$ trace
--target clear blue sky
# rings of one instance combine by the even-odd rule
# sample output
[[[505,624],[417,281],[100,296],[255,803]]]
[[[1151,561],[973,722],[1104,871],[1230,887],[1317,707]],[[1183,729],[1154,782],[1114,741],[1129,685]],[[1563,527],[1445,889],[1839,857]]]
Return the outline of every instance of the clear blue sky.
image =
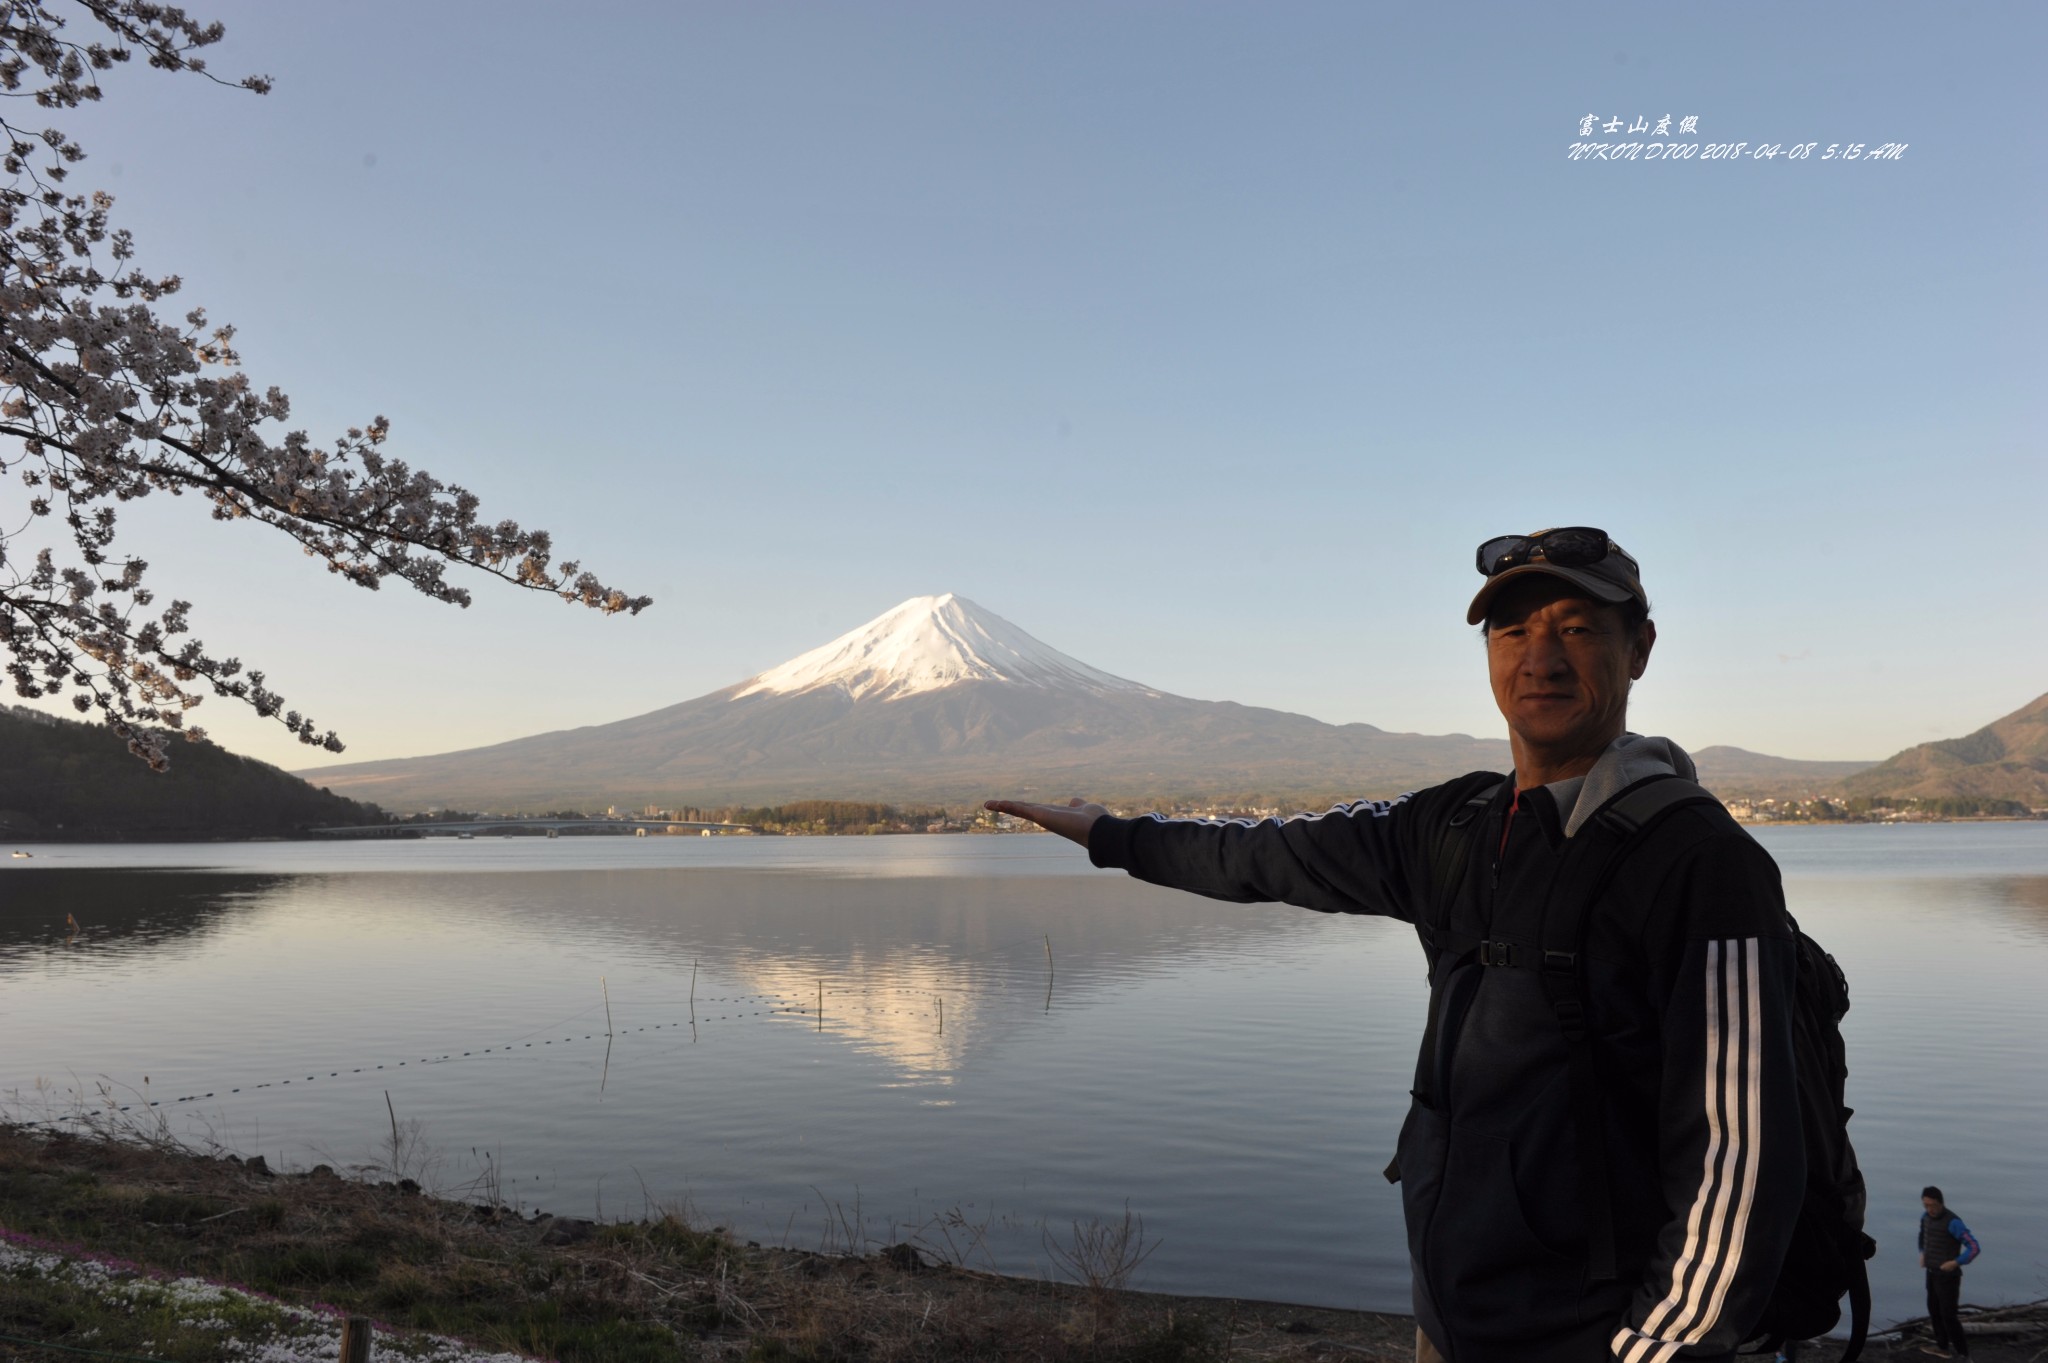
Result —
[[[2048,11],[2022,4],[950,5],[201,4],[229,24],[215,69],[277,78],[265,99],[137,68],[112,74],[105,104],[72,120],[91,156],[73,183],[112,190],[149,266],[185,276],[184,301],[234,324],[251,375],[286,388],[314,435],[388,413],[398,454],[483,494],[487,512],[543,525],[608,580],[658,598],[639,619],[608,619],[478,580],[471,611],[347,587],[276,538],[162,497],[126,514],[161,594],[193,598],[199,636],[252,662],[363,759],[444,750],[631,715],[739,681],[915,595],[956,590],[1088,663],[1176,692],[1424,732],[1501,733],[1464,611],[1478,539],[1559,522],[1604,525],[1642,559],[1663,635],[1632,717],[1637,728],[1798,757],[1865,758],[1974,728],[2048,690],[2043,132],[2038,82]],[[1570,162],[1584,115],[1698,119],[1699,141],[1820,145],[1806,161]],[[296,768],[314,755],[216,701],[196,716],[228,744]],[[1828,144],[1907,142],[1899,162],[1821,160]]]

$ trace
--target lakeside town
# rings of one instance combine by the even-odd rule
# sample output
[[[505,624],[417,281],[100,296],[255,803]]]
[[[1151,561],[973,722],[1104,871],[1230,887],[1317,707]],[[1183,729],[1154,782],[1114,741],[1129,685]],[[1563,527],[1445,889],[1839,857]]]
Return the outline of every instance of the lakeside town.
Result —
[[[1843,800],[1818,797],[1771,799],[1730,798],[1723,802],[1731,815],[1740,823],[1923,823],[1969,821],[2003,821],[2048,819],[2048,807],[2032,807],[2018,800],[1965,797],[1917,798],[1905,797],[1860,797]]]
[[[1039,826],[985,809],[905,808],[886,803],[812,800],[777,806],[706,808],[649,804],[634,813],[609,805],[603,812],[557,811],[541,815],[479,811],[434,811],[392,820],[384,829],[367,828],[360,831],[406,830],[420,836],[862,836],[916,834],[1038,834]],[[1743,824],[1932,823],[1966,821],[2016,821],[2048,819],[2048,808],[2034,808],[2015,800],[1963,798],[1919,799],[1856,798],[1847,800],[1812,796],[1776,798],[1731,797],[1723,801],[1731,816]],[[1155,811],[1172,817],[1225,820],[1258,820],[1321,812],[1328,804],[1217,805],[1162,800],[1109,807],[1120,816]]]

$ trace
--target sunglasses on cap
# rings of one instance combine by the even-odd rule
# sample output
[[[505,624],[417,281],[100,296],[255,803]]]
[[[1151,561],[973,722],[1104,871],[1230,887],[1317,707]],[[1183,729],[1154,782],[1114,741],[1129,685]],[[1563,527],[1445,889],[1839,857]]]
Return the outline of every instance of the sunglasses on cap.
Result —
[[[1604,530],[1584,526],[1552,529],[1533,535],[1511,535],[1494,537],[1482,543],[1476,553],[1476,568],[1483,576],[1492,577],[1536,560],[1561,568],[1581,568],[1601,562],[1611,555],[1623,561],[1630,576],[1639,576],[1639,567],[1633,558],[1610,539]]]

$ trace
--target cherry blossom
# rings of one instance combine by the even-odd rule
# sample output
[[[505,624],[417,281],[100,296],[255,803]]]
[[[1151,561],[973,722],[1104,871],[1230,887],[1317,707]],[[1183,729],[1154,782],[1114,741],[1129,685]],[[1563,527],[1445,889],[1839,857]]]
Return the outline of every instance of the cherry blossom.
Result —
[[[651,602],[606,585],[574,561],[556,562],[547,532],[481,518],[477,496],[390,455],[388,422],[381,416],[324,446],[287,427],[291,402],[277,387],[259,388],[240,367],[233,332],[195,307],[174,320],[158,308],[180,290],[180,279],[140,271],[131,235],[111,224],[111,196],[73,191],[69,180],[85,152],[58,127],[30,127],[102,96],[100,76],[140,55],[150,66],[264,94],[268,78],[221,81],[197,54],[223,37],[222,26],[148,0],[0,0],[0,219],[0,478],[19,478],[27,505],[0,498],[0,646],[17,695],[33,699],[66,693],[80,712],[98,711],[154,769],[165,768],[167,733],[204,737],[184,716],[211,690],[279,720],[304,743],[339,752],[343,744],[268,687],[264,673],[212,652],[189,632],[190,602],[159,603],[144,582],[148,564],[115,551],[118,505],[154,493],[202,496],[217,520],[254,519],[279,531],[353,583],[373,590],[392,577],[435,599],[466,607],[470,593],[445,575],[452,563],[605,612],[635,614]]]

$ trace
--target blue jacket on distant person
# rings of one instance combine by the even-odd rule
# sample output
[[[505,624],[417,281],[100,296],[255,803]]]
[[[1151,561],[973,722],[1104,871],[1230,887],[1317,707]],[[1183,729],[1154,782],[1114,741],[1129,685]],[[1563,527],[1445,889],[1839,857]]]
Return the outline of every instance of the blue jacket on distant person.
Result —
[[[1933,1270],[1952,1259],[1959,1268],[1972,1262],[1980,1251],[1980,1245],[1961,1218],[1944,1205],[1939,1213],[1923,1215],[1918,1236],[1918,1246],[1925,1259],[1925,1266]]]

